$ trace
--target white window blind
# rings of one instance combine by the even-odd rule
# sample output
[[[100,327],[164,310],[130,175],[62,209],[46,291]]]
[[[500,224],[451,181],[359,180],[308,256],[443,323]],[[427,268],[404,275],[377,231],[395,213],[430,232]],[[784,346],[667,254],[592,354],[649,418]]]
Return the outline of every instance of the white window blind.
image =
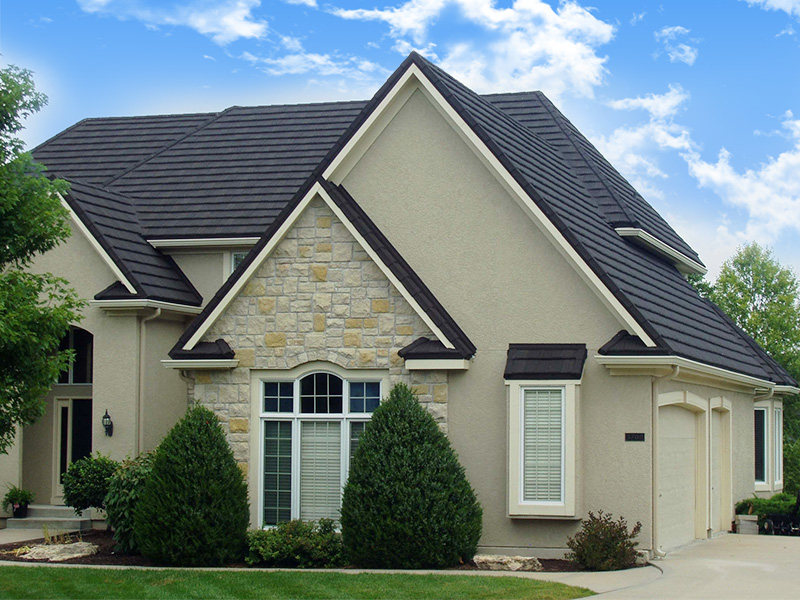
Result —
[[[300,446],[300,518],[304,520],[317,520],[321,518],[338,519],[341,499],[341,422],[327,422],[305,421],[301,423]]]
[[[559,389],[526,389],[523,393],[523,495],[523,502],[563,502],[563,392]]]

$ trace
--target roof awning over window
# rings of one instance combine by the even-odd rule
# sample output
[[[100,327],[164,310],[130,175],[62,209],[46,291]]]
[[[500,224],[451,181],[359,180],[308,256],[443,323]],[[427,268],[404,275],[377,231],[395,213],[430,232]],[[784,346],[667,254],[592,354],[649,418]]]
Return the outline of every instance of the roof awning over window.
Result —
[[[587,349],[585,344],[509,344],[508,355],[504,376],[505,380],[580,380],[587,355]]]

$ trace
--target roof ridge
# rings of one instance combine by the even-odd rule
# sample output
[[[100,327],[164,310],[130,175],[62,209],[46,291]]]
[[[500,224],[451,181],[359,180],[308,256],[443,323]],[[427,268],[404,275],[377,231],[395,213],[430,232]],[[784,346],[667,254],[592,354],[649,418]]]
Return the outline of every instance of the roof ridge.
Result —
[[[627,201],[623,198],[619,197],[605,175],[599,171],[593,161],[588,157],[586,152],[572,135],[566,129],[568,124],[580,134],[571,122],[552,103],[542,92],[536,92],[541,101],[546,111],[551,115],[569,143],[578,153],[585,162],[589,169],[593,172],[612,198],[616,201],[621,210],[632,224],[638,224],[638,220],[633,217],[628,206]],[[609,222],[609,225],[614,226],[614,224]],[[591,144],[588,139],[585,140]]]
[[[238,107],[234,105],[223,110],[215,114],[192,130],[179,137],[162,147],[157,151],[138,162],[114,177],[102,183],[106,186],[110,186],[121,178],[137,169],[148,162],[189,137],[197,133],[229,112]]]

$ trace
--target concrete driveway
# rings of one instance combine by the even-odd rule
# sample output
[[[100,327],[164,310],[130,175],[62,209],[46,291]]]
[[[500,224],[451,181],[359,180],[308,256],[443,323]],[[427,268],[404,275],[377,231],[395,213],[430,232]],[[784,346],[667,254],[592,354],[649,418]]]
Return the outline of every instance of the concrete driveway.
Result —
[[[654,599],[744,599],[751,600],[800,599],[800,537],[763,536],[726,534],[713,539],[694,543],[684,548],[670,553],[663,559],[652,561],[662,571],[662,575],[640,584],[633,582],[631,586],[600,594],[603,599],[641,598]],[[585,586],[594,589],[588,581]]]

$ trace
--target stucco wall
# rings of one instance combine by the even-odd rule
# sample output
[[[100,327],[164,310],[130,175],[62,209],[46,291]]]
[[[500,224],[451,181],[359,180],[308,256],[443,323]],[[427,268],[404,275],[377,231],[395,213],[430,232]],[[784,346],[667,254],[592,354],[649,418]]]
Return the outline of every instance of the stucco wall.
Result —
[[[203,299],[203,307],[212,298],[230,273],[230,252],[220,250],[206,251],[182,251],[169,252],[179,267],[201,295]]]
[[[646,547],[650,534],[650,444],[624,443],[624,432],[650,432],[650,378],[612,378],[592,359],[598,348],[622,328],[588,286],[419,91],[415,93],[344,180],[344,185],[426,283],[479,349],[468,372],[450,375],[448,415],[449,434],[484,507],[484,531],[481,546],[506,552],[537,549],[538,554],[560,554],[568,536],[578,528],[575,520],[508,519],[507,514],[507,414],[503,372],[509,343],[587,343],[589,355],[580,392],[578,456],[578,503],[585,511],[603,509],[643,523],[642,543]]]

